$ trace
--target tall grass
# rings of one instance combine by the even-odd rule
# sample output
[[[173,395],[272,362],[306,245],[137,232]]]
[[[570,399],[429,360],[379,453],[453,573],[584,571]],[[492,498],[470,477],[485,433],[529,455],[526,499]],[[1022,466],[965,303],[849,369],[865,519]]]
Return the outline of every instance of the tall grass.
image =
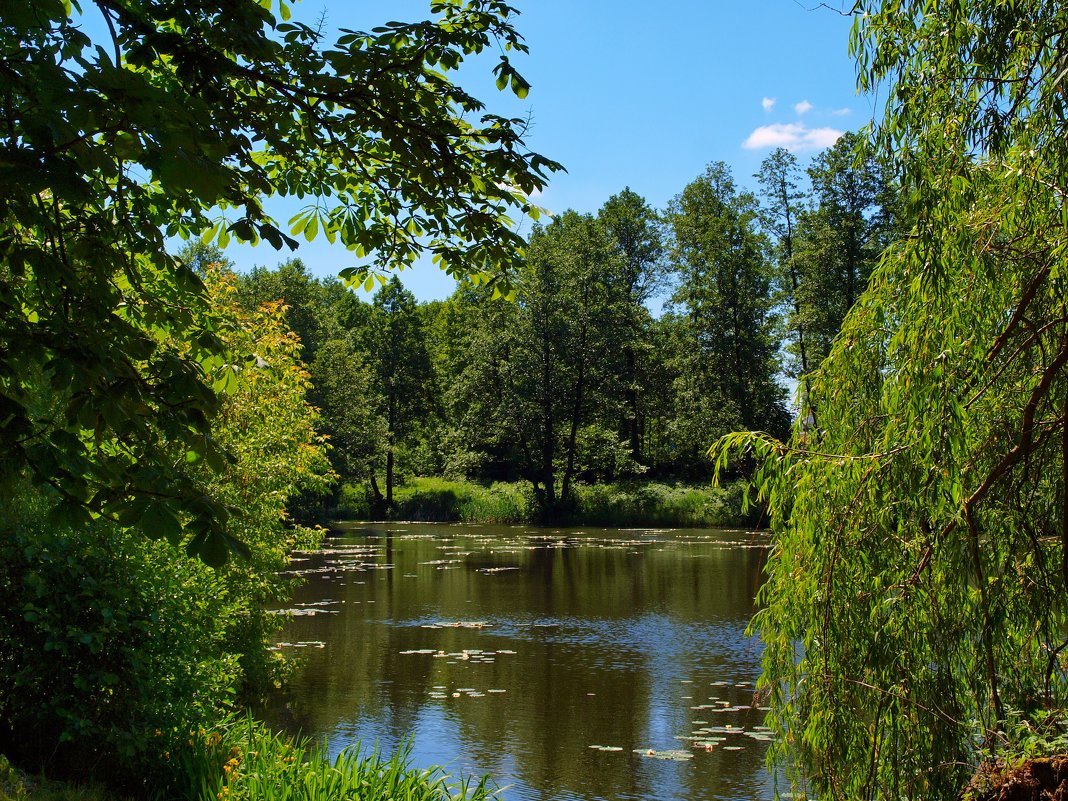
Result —
[[[649,482],[641,483],[593,485],[577,485],[576,490],[576,512],[579,524],[622,527],[637,525],[665,527],[728,527],[755,524],[757,521],[742,513],[741,486],[737,485],[720,488],[708,486],[676,485]]]
[[[672,484],[656,482],[623,482],[611,484],[576,485],[572,507],[556,517],[553,522],[580,525],[681,527],[758,525],[759,517],[742,513],[742,489],[740,483],[720,488],[703,485]],[[395,505],[392,516],[396,519],[446,522],[499,523],[503,524],[540,522],[538,509],[528,484],[498,482],[488,487],[476,483],[432,477],[412,478],[395,490]],[[369,519],[370,506],[362,500],[359,488],[348,486],[343,490],[337,516],[343,519]]]
[[[520,484],[495,483],[488,487],[471,482],[455,481],[433,477],[412,478],[395,489],[392,517],[396,519],[436,522],[474,522],[507,524],[525,522],[531,518],[532,499]],[[363,487],[347,484],[342,489],[334,517],[340,519],[371,519],[371,502]]]
[[[200,732],[190,740],[191,746],[175,755],[180,783],[189,790],[182,795],[197,801],[360,801],[445,801],[452,799],[484,801],[495,797],[496,788],[485,778],[478,782],[453,779],[439,768],[424,770],[411,767],[409,763],[410,748],[405,746],[388,759],[376,750],[364,756],[356,749],[343,751],[332,761],[321,747],[271,731],[251,718],[229,720],[211,732]]]
[[[159,801],[378,801],[484,801],[497,798],[497,788],[486,777],[477,782],[450,777],[439,768],[423,770],[409,766],[410,748],[407,744],[389,759],[375,749],[365,756],[357,749],[347,749],[331,760],[320,746],[270,731],[266,726],[250,717],[232,717],[212,729],[193,732],[182,742],[160,752],[161,769],[145,779],[141,798]],[[131,801],[100,786],[28,777],[15,769],[0,754],[0,801]]]

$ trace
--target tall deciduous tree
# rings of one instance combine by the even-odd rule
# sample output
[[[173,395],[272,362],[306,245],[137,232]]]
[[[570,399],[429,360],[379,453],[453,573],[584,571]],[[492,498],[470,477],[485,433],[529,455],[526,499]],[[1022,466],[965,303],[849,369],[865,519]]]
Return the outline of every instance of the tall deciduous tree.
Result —
[[[280,304],[287,322],[299,339],[301,356],[310,374],[309,400],[319,409],[318,430],[328,438],[330,460],[336,474],[343,481],[361,481],[369,477],[376,454],[384,449],[385,438],[369,364],[373,309],[335,279],[320,280],[313,277],[299,259],[289,259],[273,270],[258,267],[236,279],[238,299],[249,313],[266,304]],[[313,500],[304,496],[299,503],[307,504]]]
[[[484,287],[460,286],[449,300],[447,309],[438,315],[433,331],[441,366],[448,379],[442,383],[445,409],[450,423],[445,464],[450,474],[494,480],[516,480],[526,477],[520,472],[525,461],[515,434],[516,417],[515,396],[511,358],[517,333],[516,319],[519,313],[517,304],[493,301]]]
[[[500,304],[472,340],[469,362],[457,387],[469,408],[479,413],[465,418],[465,427],[494,433],[489,445],[512,461],[521,477],[529,480],[542,513],[549,518],[571,503],[574,481],[593,462],[617,464],[603,450],[616,451],[619,441],[616,429],[621,406],[616,382],[621,372],[617,336],[626,319],[618,289],[619,261],[616,245],[597,218],[568,211],[543,228],[536,228],[530,239],[525,266],[519,275],[516,304]]]
[[[408,263],[428,250],[449,274],[492,280],[514,258],[519,239],[505,213],[529,208],[527,198],[557,165],[523,148],[520,122],[482,113],[483,105],[448,78],[467,56],[500,47],[497,84],[525,96],[528,87],[508,58],[527,49],[511,24],[516,12],[500,0],[435,1],[432,21],[388,24],[374,33],[346,31],[330,44],[319,28],[286,19],[289,8],[251,0],[178,4],[159,0],[97,1],[81,9],[104,18],[102,26],[90,26],[63,0],[5,4],[0,29],[4,95],[0,141],[0,444],[7,468],[30,473],[62,494],[72,515],[119,513],[135,498],[164,498],[189,522],[193,552],[217,554],[227,537],[223,506],[200,515],[205,489],[184,466],[202,458],[221,467],[226,460],[210,436],[210,419],[220,407],[210,383],[231,367],[204,307],[204,289],[194,272],[166,255],[165,236],[204,236],[223,246],[231,239],[295,246],[263,209],[265,195],[308,197],[309,205],[290,223],[291,236],[326,236],[371,261],[346,273],[351,280],[363,280],[372,268]],[[37,403],[43,381],[59,404],[43,416]],[[188,347],[164,354],[157,343],[165,336],[181,336]],[[174,462],[167,454],[173,443],[182,443],[189,457]],[[86,32],[107,31],[96,41]]]
[[[397,448],[406,441],[420,418],[434,412],[439,404],[434,392],[436,386],[429,356],[427,339],[414,297],[394,275],[376,294],[374,300],[375,313],[371,359],[385,423],[385,503],[388,508],[393,502],[395,459]],[[372,486],[378,497],[378,484],[372,472]]]
[[[831,147],[816,156],[808,170],[812,185],[814,206],[800,214],[792,254],[800,280],[796,290],[799,312],[798,324],[806,328],[808,335],[806,357],[809,367],[814,367],[825,357],[847,314],[864,290],[881,253],[890,240],[893,222],[889,182],[879,159],[860,147],[861,141],[857,135],[847,132]]]
[[[623,351],[619,378],[625,400],[624,413],[619,432],[628,440],[631,459],[641,460],[645,411],[643,400],[642,362],[649,352],[647,333],[649,317],[645,304],[660,287],[664,277],[662,220],[644,199],[628,188],[608,199],[598,213],[598,218],[614,241],[617,256],[615,282],[620,306],[619,347]]]
[[[773,330],[770,270],[765,254],[768,244],[757,228],[758,206],[753,194],[738,191],[726,165],[716,162],[670,203],[667,217],[670,227],[670,259],[680,278],[669,308],[685,320],[689,346],[682,351],[687,364],[684,369],[685,397],[702,396],[706,399],[701,406],[683,404],[676,412],[683,419],[693,415],[708,417],[702,406],[710,402],[724,411],[718,418],[736,420],[735,425],[781,432],[787,425],[783,388],[776,381],[778,366]]]
[[[763,161],[756,176],[763,191],[762,220],[763,227],[775,240],[776,277],[782,305],[785,310],[784,333],[785,347],[794,362],[789,372],[794,377],[805,376],[812,367],[806,345],[804,317],[801,292],[802,278],[800,265],[795,257],[795,243],[799,219],[805,209],[806,194],[800,186],[801,168],[796,156],[782,148],[778,148]]]

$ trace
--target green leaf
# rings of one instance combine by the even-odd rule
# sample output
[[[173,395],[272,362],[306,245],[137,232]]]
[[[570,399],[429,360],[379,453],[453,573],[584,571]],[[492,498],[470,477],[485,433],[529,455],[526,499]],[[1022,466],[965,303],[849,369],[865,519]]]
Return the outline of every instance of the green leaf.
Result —
[[[511,88],[515,95],[520,99],[525,99],[528,95],[530,87],[530,84],[517,73],[513,73],[511,76]]]
[[[152,539],[164,538],[173,545],[177,545],[182,536],[182,527],[176,515],[169,505],[161,501],[155,501],[149,503],[144,510],[140,522],[140,527],[147,536]]]
[[[187,545],[186,550],[188,555],[199,559],[209,566],[216,569],[223,567],[228,560],[230,552],[226,540],[221,533],[211,530],[203,531],[192,538]]]

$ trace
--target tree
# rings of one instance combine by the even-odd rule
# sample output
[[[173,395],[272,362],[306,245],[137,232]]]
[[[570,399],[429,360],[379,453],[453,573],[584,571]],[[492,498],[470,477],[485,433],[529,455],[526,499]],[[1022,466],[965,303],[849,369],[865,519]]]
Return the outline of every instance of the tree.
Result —
[[[341,482],[364,481],[371,475],[375,459],[384,448],[386,437],[370,365],[370,349],[373,338],[373,306],[362,301],[338,280],[313,278],[299,259],[289,259],[272,270],[256,266],[249,275],[236,276],[237,296],[243,308],[250,313],[264,306],[281,305],[287,322],[299,339],[301,356],[310,375],[309,400],[320,412],[316,429],[329,441],[329,457],[334,472]],[[322,520],[329,497],[304,495],[294,500],[290,509],[298,518]]]
[[[826,356],[848,313],[863,291],[882,251],[889,242],[893,224],[889,184],[881,164],[872,153],[860,147],[861,140],[855,134],[846,133],[832,146],[816,156],[808,170],[812,184],[815,206],[799,214],[793,254],[799,281],[795,292],[798,310],[798,323],[808,331],[807,360],[809,367],[815,367]]]
[[[717,457],[748,447],[760,460],[756,486],[772,513],[774,536],[761,612],[752,624],[766,643],[763,686],[771,701],[770,723],[779,734],[771,755],[812,798],[956,798],[981,761],[1041,749],[1063,734],[1068,681],[1064,657],[1068,624],[1068,310],[1064,282],[1064,200],[1068,187],[1062,32],[1068,20],[1063,3],[974,1],[951,4],[858,2],[852,47],[859,61],[861,88],[885,91],[886,109],[872,137],[899,177],[909,232],[887,250],[811,384],[821,414],[818,428],[797,427],[788,443],[750,433],[722,441]]]
[[[644,416],[640,360],[648,351],[645,335],[649,314],[644,306],[664,279],[662,222],[654,210],[638,195],[628,188],[607,200],[598,213],[598,218],[614,241],[619,265],[616,278],[622,313],[622,324],[619,329],[623,359],[619,380],[625,394],[625,415],[619,430],[629,443],[630,457],[636,461],[641,460],[643,423]]]
[[[203,274],[220,331],[230,349],[258,354],[258,367],[233,371],[219,413],[212,419],[212,435],[233,458],[218,472],[202,461],[191,466],[213,497],[242,513],[231,521],[233,536],[246,547],[245,556],[214,569],[186,557],[182,522],[166,504],[142,499],[133,509],[139,525],[127,528],[103,517],[70,526],[49,517],[55,498],[23,477],[3,488],[13,500],[0,509],[0,601],[13,612],[0,618],[0,751],[26,766],[83,780],[90,775],[133,793],[157,792],[172,782],[188,782],[184,760],[163,758],[164,750],[176,754],[192,732],[233,711],[234,699],[260,698],[279,677],[277,654],[270,652],[279,620],[268,610],[288,596],[292,581],[282,574],[293,548],[310,546],[319,536],[293,525],[284,512],[287,501],[303,491],[322,491],[329,471],[313,408],[307,403],[308,377],[299,360],[300,346],[277,302],[246,312],[237,305],[233,275],[211,268]],[[186,458],[177,443],[170,452],[171,459]],[[223,555],[208,552],[204,561],[218,563]],[[182,347],[179,339],[159,347]]]
[[[468,56],[499,45],[498,84],[524,96],[528,87],[507,56],[527,49],[511,24],[516,12],[500,0],[434,1],[432,21],[389,24],[372,33],[345,31],[330,45],[317,28],[290,20],[283,2],[276,16],[258,0],[177,4],[159,0],[97,1],[83,11],[102,15],[107,36],[93,41],[69,2],[44,0],[6,6],[0,28],[4,95],[0,174],[0,443],[9,471],[27,471],[63,497],[67,514],[81,520],[100,514],[119,515],[139,498],[163,499],[188,525],[191,552],[220,554],[219,543],[230,546],[225,509],[210,499],[185,465],[202,458],[221,469],[227,460],[210,435],[210,420],[220,406],[211,384],[233,366],[204,308],[204,288],[193,270],[166,255],[165,236],[203,237],[223,247],[230,239],[296,246],[262,208],[267,194],[307,197],[310,204],[290,222],[290,235],[336,239],[369,263],[344,271],[350,280],[364,280],[373,268],[404,265],[428,250],[449,274],[507,285],[503,266],[511,262],[520,241],[505,213],[531,209],[526,199],[558,165],[523,149],[521,122],[487,114],[473,122],[484,106],[447,77]],[[187,346],[163,353],[158,342],[177,335]],[[167,455],[180,442],[188,456],[175,462]]]
[[[799,187],[801,169],[796,156],[782,148],[778,148],[762,162],[756,176],[764,193],[764,204],[762,208],[762,226],[774,238],[776,245],[777,282],[786,311],[786,349],[793,357],[795,364],[790,373],[795,377],[807,375],[812,366],[806,346],[804,318],[801,301],[801,277],[799,264],[795,256],[795,240],[799,217],[805,209],[806,194]]]
[[[302,360],[309,365],[315,358],[319,347],[328,340],[342,335],[328,309],[325,294],[318,280],[311,275],[302,260],[294,258],[283,261],[274,270],[257,265],[249,274],[238,276],[237,283],[241,305],[248,310],[255,310],[265,303],[283,303],[287,324],[300,340]]]
[[[379,404],[374,389],[374,375],[366,354],[359,352],[349,338],[340,337],[327,340],[317,351],[314,360],[308,367],[312,383],[308,399],[322,414],[319,430],[328,440],[331,465],[341,481],[363,481],[373,474],[374,462],[387,441],[385,423],[378,411]]]
[[[615,453],[620,440],[615,432],[620,412],[616,379],[621,371],[616,337],[625,320],[618,288],[619,262],[615,244],[597,218],[568,211],[531,233],[526,262],[518,276],[516,304],[492,310],[471,341],[467,365],[453,392],[466,410],[460,424],[465,430],[484,432],[469,439],[511,463],[520,476],[530,482],[541,514],[548,519],[561,513],[572,501],[574,482],[594,462],[615,465],[616,459],[606,459],[604,429],[612,433],[606,449]]]
[[[686,318],[689,346],[684,352],[687,365],[683,372],[687,382],[695,382],[694,390],[729,413],[723,417],[736,420],[736,425],[781,432],[787,425],[783,388],[776,382],[777,365],[775,344],[772,334],[772,307],[769,269],[765,258],[766,242],[757,229],[758,207],[752,194],[738,192],[726,165],[716,162],[670,203],[667,216],[670,227],[669,257],[680,278],[668,309]],[[683,406],[678,414],[707,416],[699,408]]]
[[[371,356],[378,396],[382,405],[380,412],[384,418],[386,439],[384,444],[386,489],[384,499],[387,509],[393,505],[395,456],[398,446],[404,443],[411,434],[419,419],[435,410],[438,403],[425,333],[414,296],[404,288],[399,279],[394,275],[375,295],[374,345]],[[383,501],[373,471],[371,477],[372,488],[379,502]]]

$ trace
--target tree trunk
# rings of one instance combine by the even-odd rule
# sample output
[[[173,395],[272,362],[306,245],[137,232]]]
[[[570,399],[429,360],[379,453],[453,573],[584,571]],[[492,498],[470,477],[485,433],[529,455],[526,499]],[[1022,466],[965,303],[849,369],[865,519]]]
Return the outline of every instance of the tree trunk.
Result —
[[[385,500],[387,507],[393,507],[393,484],[394,456],[392,442],[387,449],[386,462],[386,493]]]
[[[624,348],[625,370],[626,401],[629,412],[629,446],[632,460],[639,461],[641,456],[641,424],[639,415],[636,367],[636,359],[633,346],[629,344]]]
[[[378,484],[373,468],[369,477],[372,493],[372,502],[371,517],[378,517],[382,512],[384,508],[384,499]]]
[[[561,501],[565,506],[570,502],[571,484],[574,472],[577,437],[577,433],[581,420],[585,392],[586,356],[588,337],[588,326],[586,315],[590,307],[588,281],[583,288],[582,300],[583,304],[583,322],[580,328],[577,351],[579,359],[574,396],[575,400],[572,410],[571,421],[566,456],[566,465],[562,484]]]
[[[555,489],[555,479],[553,463],[555,434],[553,417],[551,346],[547,332],[543,330],[541,347],[542,387],[542,463],[541,467],[545,511],[551,514],[556,504]]]
[[[388,403],[386,469],[386,493],[385,498],[386,506],[391,509],[393,505],[394,461],[394,456],[396,404],[396,398],[391,390],[388,399]]]

